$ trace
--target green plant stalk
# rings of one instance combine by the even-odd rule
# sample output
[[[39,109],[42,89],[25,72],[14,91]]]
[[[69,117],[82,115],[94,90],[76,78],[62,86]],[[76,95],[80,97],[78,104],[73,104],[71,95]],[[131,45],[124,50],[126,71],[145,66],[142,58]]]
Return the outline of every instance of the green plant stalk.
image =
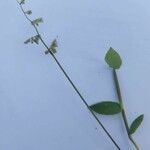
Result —
[[[67,80],[69,81],[73,88],[81,99],[82,101],[91,113],[92,115],[100,126],[104,131],[106,134],[110,139],[116,147],[118,150],[122,150],[121,149],[119,146],[110,134],[109,132],[101,122],[95,114],[91,109],[90,107],[84,98],[81,94],[78,89],[73,82],[64,69],[58,60],[55,56],[51,51],[41,36],[39,32],[37,27],[33,24],[32,25],[32,20],[30,20],[24,10],[21,4],[16,0],[20,7],[23,13],[26,18],[31,24],[34,28],[37,34],[38,35],[39,35],[41,41],[44,46],[49,52],[52,57],[60,69],[63,73]]]
[[[113,69],[113,75],[115,84],[116,90],[118,97],[119,102],[122,108],[122,117],[124,122],[128,137],[133,144],[137,150],[139,150],[139,147],[138,146],[132,137],[129,132],[129,127],[127,117],[126,115],[124,106],[121,93],[119,82],[117,75],[117,73],[115,69]]]

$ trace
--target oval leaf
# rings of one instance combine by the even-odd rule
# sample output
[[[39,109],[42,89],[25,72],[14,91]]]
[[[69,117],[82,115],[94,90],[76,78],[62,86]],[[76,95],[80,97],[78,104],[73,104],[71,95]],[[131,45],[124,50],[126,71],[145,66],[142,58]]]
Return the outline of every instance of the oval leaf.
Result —
[[[109,51],[106,53],[105,60],[110,67],[114,69],[119,69],[122,63],[121,57],[120,56],[114,49],[110,47]]]
[[[135,132],[142,122],[144,117],[144,115],[140,115],[140,116],[136,118],[133,122],[130,127],[129,132],[130,135],[134,133],[135,133]]]
[[[119,104],[119,103],[109,101],[105,101],[103,102],[97,103],[90,106],[91,109],[97,113],[104,115],[112,115],[120,113],[122,109],[121,108]]]

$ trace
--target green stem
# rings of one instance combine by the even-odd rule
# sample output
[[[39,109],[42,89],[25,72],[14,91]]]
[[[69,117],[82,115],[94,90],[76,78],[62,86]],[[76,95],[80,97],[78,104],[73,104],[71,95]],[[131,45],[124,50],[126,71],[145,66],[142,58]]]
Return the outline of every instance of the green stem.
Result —
[[[31,21],[26,14],[21,4],[16,0],[18,3],[23,13],[28,21],[32,24],[36,32],[36,33],[41,36],[39,36],[41,41],[44,46],[49,52],[49,53],[52,57],[58,66],[59,68],[62,72],[66,78],[72,86],[75,91],[78,95],[84,104],[88,109],[91,113],[93,117],[94,117],[98,124],[104,131],[106,134],[110,139],[116,147],[118,150],[122,150],[121,149],[110,134],[109,132],[101,122],[95,114],[91,109],[89,105],[88,104],[85,99],[80,92],[71,79],[60,63],[58,59],[56,57],[51,51],[48,46],[43,39],[39,32],[37,27],[33,24],[32,23],[32,19]]]
[[[139,150],[139,147],[138,146],[132,137],[129,132],[129,126],[127,118],[125,111],[125,110],[122,98],[120,87],[118,79],[116,70],[114,68],[113,70],[113,75],[116,89],[118,97],[119,102],[122,108],[122,116],[125,126],[128,136],[128,137],[133,144],[137,150]]]

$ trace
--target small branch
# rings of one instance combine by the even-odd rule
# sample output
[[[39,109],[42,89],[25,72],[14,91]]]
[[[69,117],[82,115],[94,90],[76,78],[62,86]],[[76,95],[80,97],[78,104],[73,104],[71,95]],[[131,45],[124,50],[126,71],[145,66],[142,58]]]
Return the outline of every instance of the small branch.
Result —
[[[139,150],[139,147],[138,146],[132,137],[129,132],[129,127],[127,117],[125,111],[125,109],[123,103],[121,92],[119,83],[116,71],[117,70],[113,69],[113,75],[115,84],[116,90],[118,97],[119,102],[122,108],[122,116],[125,126],[128,136],[128,137],[133,144],[137,150]]]
[[[73,82],[64,69],[58,60],[55,56],[51,51],[43,39],[40,33],[39,32],[37,27],[33,24],[32,25],[32,20],[30,20],[30,19],[25,12],[21,4],[16,0],[20,7],[23,13],[26,18],[31,24],[34,28],[37,34],[38,35],[39,35],[41,41],[44,46],[49,52],[52,57],[60,69],[63,73],[67,80],[69,81],[73,88],[81,99],[82,101],[91,113],[92,115],[95,119],[99,125],[104,131],[116,147],[118,150],[122,150],[121,149],[110,134],[109,132],[104,126],[98,118],[90,108],[88,104],[84,98],[81,94],[78,89]]]

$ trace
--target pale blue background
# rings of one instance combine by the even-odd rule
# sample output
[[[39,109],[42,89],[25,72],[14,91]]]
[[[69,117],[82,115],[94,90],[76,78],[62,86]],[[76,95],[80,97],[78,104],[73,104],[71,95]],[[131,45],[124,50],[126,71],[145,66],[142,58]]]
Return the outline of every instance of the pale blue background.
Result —
[[[89,104],[104,100],[115,100],[116,96],[113,84],[111,71],[104,62],[104,57],[107,49],[111,46],[118,50],[122,57],[123,61],[123,65],[118,73],[129,121],[131,123],[134,118],[143,113],[146,115],[143,123],[134,137],[142,150],[149,150],[150,146],[149,137],[150,139],[150,10],[149,8],[150,4],[149,0],[88,0],[29,0],[26,8],[33,9],[33,17],[43,16],[45,23],[40,26],[40,30],[45,38],[46,42],[50,44],[53,39],[58,35],[59,47],[57,57],[80,90]],[[0,58],[0,150],[114,150],[116,149],[103,131],[97,124],[72,88],[54,62],[50,56],[45,56],[43,47],[34,45],[24,45],[23,41],[34,34],[33,30],[22,14],[15,0],[1,0],[0,5],[0,45],[1,49]],[[99,117],[123,150],[130,150],[129,144],[124,126],[120,115],[112,117]]]

